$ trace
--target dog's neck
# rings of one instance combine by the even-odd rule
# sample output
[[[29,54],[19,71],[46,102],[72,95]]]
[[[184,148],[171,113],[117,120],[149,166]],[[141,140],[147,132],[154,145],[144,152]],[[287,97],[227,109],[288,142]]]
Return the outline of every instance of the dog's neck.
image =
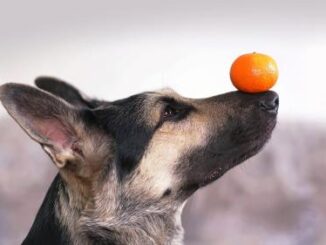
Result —
[[[25,245],[34,244],[72,244],[77,245],[81,244],[85,245],[100,244],[169,244],[182,244],[183,234],[183,230],[181,224],[181,215],[182,207],[175,209],[164,209],[158,208],[133,206],[126,203],[121,204],[110,211],[102,210],[104,217],[92,211],[86,210],[72,204],[72,197],[59,174],[53,182],[41,207],[38,213],[31,229],[23,244]]]
[[[116,216],[103,221],[99,220],[95,221],[91,218],[86,219],[84,225],[87,236],[90,240],[90,244],[133,244],[137,245],[146,244],[182,244],[183,232],[180,220],[182,216],[178,213],[154,213],[150,211],[146,212],[141,211],[138,213],[134,212],[129,214],[127,213],[120,217]]]

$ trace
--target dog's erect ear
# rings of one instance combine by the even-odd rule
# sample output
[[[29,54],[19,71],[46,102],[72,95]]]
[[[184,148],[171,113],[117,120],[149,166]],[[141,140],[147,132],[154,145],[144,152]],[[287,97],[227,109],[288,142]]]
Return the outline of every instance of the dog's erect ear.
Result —
[[[83,154],[79,144],[81,132],[85,127],[82,120],[85,110],[81,110],[72,106],[64,101],[44,91],[28,86],[10,83],[0,87],[0,100],[8,112],[27,133],[32,138],[41,144],[44,149],[50,156],[59,168],[63,168],[68,162],[74,162],[82,160]]]
[[[94,99],[90,99],[76,88],[70,84],[61,80],[52,77],[42,76],[37,78],[36,77],[35,83],[37,87],[41,89],[51,93],[56,96],[60,97],[69,103],[75,106],[79,107],[94,108],[98,106],[100,102]]]

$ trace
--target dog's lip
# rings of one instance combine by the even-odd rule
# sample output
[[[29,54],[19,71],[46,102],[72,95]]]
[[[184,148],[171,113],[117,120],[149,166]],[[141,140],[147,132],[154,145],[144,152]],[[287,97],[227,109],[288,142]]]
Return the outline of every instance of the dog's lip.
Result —
[[[257,153],[266,143],[269,139],[271,135],[272,130],[267,130],[267,131],[264,136],[265,137],[248,142],[248,145],[250,145],[250,147],[241,152],[239,152],[239,155],[229,161],[220,163],[217,163],[217,167],[210,171],[199,185],[200,186],[204,186],[216,180],[226,173],[227,171],[245,161]],[[226,153],[222,154],[217,152],[213,152],[208,150],[207,153],[212,155],[217,158],[230,153]]]
[[[227,172],[227,170],[231,168],[228,164],[224,166],[220,166],[216,169],[210,172],[199,185],[200,187],[205,185],[219,178],[225,173]]]

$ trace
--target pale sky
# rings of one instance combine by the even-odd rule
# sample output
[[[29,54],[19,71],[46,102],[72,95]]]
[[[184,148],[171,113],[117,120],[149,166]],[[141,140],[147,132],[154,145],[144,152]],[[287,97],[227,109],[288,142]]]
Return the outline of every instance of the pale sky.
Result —
[[[255,51],[268,54],[274,57],[279,66],[280,75],[277,85],[272,89],[280,93],[280,120],[297,120],[326,122],[326,70],[325,66],[326,48],[326,4],[322,1],[257,1],[226,1],[222,3],[215,1],[170,0],[162,1],[153,0],[149,1],[90,1],[86,4],[79,1],[53,1],[49,4],[44,1],[0,1],[0,84],[7,82],[17,82],[31,84],[38,75],[51,75],[70,81],[89,95],[109,100],[113,100],[128,96],[134,93],[166,87],[171,87],[184,96],[195,97],[205,97],[234,90],[229,79],[229,69],[234,59],[241,54]],[[1,107],[0,116],[6,115]]]

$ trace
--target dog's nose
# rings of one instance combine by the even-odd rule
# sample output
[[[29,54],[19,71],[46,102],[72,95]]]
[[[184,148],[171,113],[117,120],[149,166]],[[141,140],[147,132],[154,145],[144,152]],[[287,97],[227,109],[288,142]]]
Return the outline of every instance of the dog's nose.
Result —
[[[279,97],[276,92],[270,91],[266,93],[265,93],[263,97],[261,97],[259,101],[259,105],[260,109],[269,113],[276,114],[278,110],[279,104]]]

